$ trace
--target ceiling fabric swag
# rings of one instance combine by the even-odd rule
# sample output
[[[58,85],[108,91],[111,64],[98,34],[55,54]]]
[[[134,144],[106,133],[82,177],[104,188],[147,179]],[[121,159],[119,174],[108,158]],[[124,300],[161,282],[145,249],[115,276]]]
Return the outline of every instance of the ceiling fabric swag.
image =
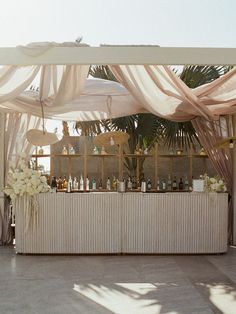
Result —
[[[110,65],[112,70],[119,82],[110,82],[98,79],[94,81],[87,79],[89,65],[53,65],[23,66],[5,66],[0,69],[0,111],[28,113],[41,117],[41,110],[38,100],[42,100],[44,104],[45,117],[66,120],[73,120],[88,121],[108,118],[107,111],[104,107],[105,99],[108,95],[112,96],[113,101],[112,118],[146,112],[150,112],[158,116],[175,121],[187,121],[197,117],[202,117],[208,120],[217,120],[220,115],[236,113],[236,69],[232,70],[213,82],[194,89],[188,87],[169,66],[147,65]],[[88,45],[79,43],[35,43],[24,47],[19,45],[18,49],[26,55],[33,57],[43,54],[54,47],[79,47]],[[29,89],[30,85],[37,85],[39,80],[38,93]],[[96,93],[94,91],[96,85]]]

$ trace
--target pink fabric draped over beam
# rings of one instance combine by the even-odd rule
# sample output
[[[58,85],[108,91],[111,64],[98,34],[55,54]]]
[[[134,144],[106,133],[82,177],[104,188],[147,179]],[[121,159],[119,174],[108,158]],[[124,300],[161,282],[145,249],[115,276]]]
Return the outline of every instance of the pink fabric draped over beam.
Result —
[[[188,121],[199,116],[209,120],[218,120],[220,115],[236,113],[236,69],[233,69],[218,79],[210,83],[194,89],[189,88],[168,66],[146,65],[118,65],[110,67],[116,77],[143,106],[146,110],[164,118],[175,121]]]

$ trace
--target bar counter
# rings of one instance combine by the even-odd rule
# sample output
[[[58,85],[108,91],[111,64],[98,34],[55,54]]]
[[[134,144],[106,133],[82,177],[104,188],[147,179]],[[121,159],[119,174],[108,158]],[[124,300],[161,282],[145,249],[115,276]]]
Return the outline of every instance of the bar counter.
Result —
[[[89,193],[42,193],[37,196],[39,202],[38,219],[38,224],[35,229],[32,224],[26,233],[25,226],[24,206],[26,206],[24,198],[19,199],[16,204],[16,253],[35,254],[117,254],[121,253],[134,254],[177,254],[222,253],[227,251],[227,235],[228,197],[227,193],[143,193],[91,192]]]

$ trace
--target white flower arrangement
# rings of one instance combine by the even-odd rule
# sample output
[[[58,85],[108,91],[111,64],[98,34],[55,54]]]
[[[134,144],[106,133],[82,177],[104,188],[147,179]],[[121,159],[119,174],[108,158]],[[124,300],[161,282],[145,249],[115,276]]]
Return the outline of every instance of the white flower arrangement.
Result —
[[[202,177],[205,181],[205,191],[210,192],[226,192],[227,190],[227,188],[224,182],[219,176],[211,177],[210,177],[206,174],[205,173]]]
[[[17,167],[12,167],[9,169],[9,173],[7,185],[4,189],[5,194],[9,195],[12,201],[16,200],[16,198],[25,195],[33,196],[37,194],[49,191],[50,187],[48,186],[46,177],[41,175],[38,171],[28,168],[25,158],[22,155],[20,159]]]

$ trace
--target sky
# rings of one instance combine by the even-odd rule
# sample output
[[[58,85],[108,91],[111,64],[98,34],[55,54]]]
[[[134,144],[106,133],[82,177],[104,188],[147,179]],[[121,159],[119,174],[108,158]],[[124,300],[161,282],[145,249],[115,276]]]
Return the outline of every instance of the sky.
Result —
[[[12,0],[7,1],[1,1],[0,20],[0,47],[9,47],[27,44],[31,42],[48,41],[62,42],[67,41],[73,41],[81,35],[84,41],[94,47],[103,44],[154,44],[166,47],[236,47],[236,0],[111,0]]]
[[[236,0],[117,0],[10,0],[2,1],[0,13],[0,47],[13,47],[19,45],[25,45],[31,42],[37,42],[52,41],[57,42],[74,41],[82,35],[84,42],[92,46],[98,46],[102,44],[146,44],[158,45],[165,47],[236,47]],[[47,125],[47,131],[53,131],[56,124],[61,132],[61,122],[49,121]]]

